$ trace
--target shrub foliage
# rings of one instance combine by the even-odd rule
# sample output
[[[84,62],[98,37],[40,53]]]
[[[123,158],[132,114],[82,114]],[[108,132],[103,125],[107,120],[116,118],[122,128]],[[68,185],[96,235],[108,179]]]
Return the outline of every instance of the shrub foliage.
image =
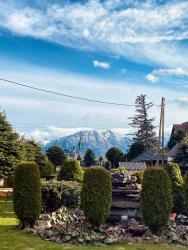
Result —
[[[184,206],[183,189],[183,185],[184,183],[179,166],[175,163],[169,162],[166,166],[166,170],[170,178],[172,186],[173,205],[173,212],[179,213],[183,213],[184,211]]]
[[[45,161],[45,165],[42,169],[41,167],[40,173],[41,171],[41,177],[46,177],[51,176],[54,172],[54,167],[52,163],[47,158]]]
[[[87,149],[86,153],[84,157],[84,162],[86,167],[91,167],[89,166],[95,165],[95,157],[94,153],[91,149]]]
[[[93,224],[98,226],[105,222],[105,221],[108,216],[110,209],[111,205],[112,193],[112,188],[110,172],[107,170],[103,168],[97,167],[91,167],[85,171],[82,189],[81,194],[81,205],[85,215],[90,221]]]
[[[116,147],[113,147],[109,149],[106,154],[106,158],[111,162],[112,168],[117,167],[115,168],[119,167],[119,162],[124,158],[124,154],[120,149]]]
[[[132,174],[136,176],[137,180],[138,183],[141,184],[143,179],[144,171],[145,170],[140,170]]]
[[[74,159],[67,159],[64,164],[61,168],[59,174],[57,178],[58,181],[64,180],[71,181],[75,181],[82,182],[83,178],[83,170],[78,161]]]
[[[46,153],[48,158],[53,164],[55,166],[54,171],[56,171],[56,166],[58,166],[62,165],[65,161],[67,157],[63,149],[58,146],[53,146],[49,148]]]
[[[14,132],[12,127],[7,120],[6,115],[4,112],[0,112],[0,176],[7,177],[11,176],[19,163],[21,159],[20,144],[19,138],[18,134]]]
[[[43,211],[46,212],[53,212],[59,209],[60,207],[65,206],[69,208],[78,208],[80,205],[80,200],[81,184],[77,182],[73,181],[53,181],[51,182],[46,182],[42,184],[42,197]]]
[[[38,218],[40,214],[41,210],[41,191],[40,176],[39,169],[36,163],[35,162],[31,162],[27,161],[29,162],[24,162],[19,165],[16,169],[15,172],[14,185],[13,192],[14,210],[22,225],[22,227],[31,226],[33,226],[35,222]]]
[[[172,206],[172,192],[171,185],[169,177],[167,173],[163,168],[155,167],[156,168],[151,168],[144,171],[143,180],[142,179],[141,201],[141,209],[144,220],[146,224],[150,227],[152,231],[159,231],[162,227],[166,225],[167,221],[168,221]]]
[[[185,211],[188,216],[188,170],[185,175],[185,179],[184,190],[184,195],[185,207]]]

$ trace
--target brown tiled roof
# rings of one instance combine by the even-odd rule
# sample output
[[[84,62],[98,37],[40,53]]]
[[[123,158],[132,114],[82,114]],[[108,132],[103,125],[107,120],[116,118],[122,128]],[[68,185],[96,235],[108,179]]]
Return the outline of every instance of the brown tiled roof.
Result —
[[[173,125],[173,129],[176,131],[181,130],[188,131],[188,122],[185,122],[181,124],[175,124]]]

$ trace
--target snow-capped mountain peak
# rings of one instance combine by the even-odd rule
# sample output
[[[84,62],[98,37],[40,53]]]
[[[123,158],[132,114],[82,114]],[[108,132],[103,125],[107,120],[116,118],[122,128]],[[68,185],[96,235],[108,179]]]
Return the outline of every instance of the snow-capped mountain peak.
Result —
[[[96,156],[104,156],[108,149],[112,147],[117,147],[121,149],[122,151],[126,152],[131,142],[130,138],[126,136],[121,135],[111,130],[82,130],[80,131],[75,133],[71,135],[66,136],[54,139],[51,140],[51,141],[44,145],[44,149],[46,150],[50,147],[56,145],[57,145],[63,148],[64,150],[69,151],[74,147],[76,152],[78,149],[78,145],[81,137],[81,155],[84,155],[87,149],[89,148],[93,150]]]

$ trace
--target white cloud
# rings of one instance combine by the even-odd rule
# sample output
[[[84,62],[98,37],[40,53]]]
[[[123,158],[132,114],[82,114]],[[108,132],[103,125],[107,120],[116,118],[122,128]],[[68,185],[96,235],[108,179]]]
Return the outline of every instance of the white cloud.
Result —
[[[1,99],[1,109],[6,111],[10,122],[14,125],[17,131],[24,132],[34,131],[38,128],[34,135],[40,138],[40,127],[46,127],[41,131],[53,133],[53,135],[66,133],[60,128],[78,128],[82,127],[106,129],[111,128],[129,128],[128,124],[129,122],[127,118],[134,114],[135,108],[133,107],[114,106],[110,105],[95,104],[88,102],[84,102],[67,98],[43,93],[7,84],[1,82],[0,101]],[[99,79],[92,77],[88,77],[64,71],[62,72],[26,64],[24,66],[18,63],[15,69],[16,62],[12,60],[12,66],[9,62],[7,66],[5,60],[0,61],[1,66],[0,71],[0,75],[5,78],[10,79],[14,76],[14,80],[20,82],[62,93],[89,98],[113,102],[118,102],[130,104],[134,104],[136,96],[142,93],[146,93],[148,101],[152,101],[156,104],[160,104],[162,95],[166,98],[165,127],[173,123],[179,123],[184,122],[187,115],[187,110],[178,106],[174,99],[178,99],[181,96],[185,96],[184,91],[167,88],[156,85],[145,86],[140,83],[131,82],[126,80],[119,81],[103,79]],[[155,124],[157,126],[159,122],[160,107],[153,107],[150,112],[151,117],[156,117]],[[47,129],[47,125],[52,127]],[[43,137],[47,136],[44,133]]]
[[[188,1],[169,1],[165,4],[161,4],[157,5],[157,1],[145,0],[147,1],[138,1],[108,0],[104,1],[94,0],[85,1],[84,3],[74,2],[70,2],[59,4],[53,4],[53,1],[45,1],[42,8],[35,7],[37,5],[30,6],[22,4],[22,7],[10,0],[0,0],[1,9],[0,10],[0,27],[5,28],[16,34],[26,36],[31,36],[67,46],[83,49],[106,51],[116,55],[120,55],[129,59],[145,63],[162,65],[172,67],[184,67],[188,68],[188,54],[185,45],[178,45],[181,41],[188,38],[188,24],[187,20],[188,10]]]
[[[177,68],[173,69],[165,69],[153,70],[153,72],[147,75],[146,76],[147,80],[151,81],[152,82],[157,82],[159,77],[162,76],[173,76],[184,77],[188,77],[188,71],[185,70],[181,68]]]
[[[93,65],[94,67],[98,67],[104,69],[109,69],[110,68],[110,64],[108,62],[104,62],[96,60],[93,60]]]
[[[176,99],[175,100],[176,103],[181,107],[188,107],[188,95],[186,96],[181,96]]]
[[[37,141],[37,142],[41,142],[41,141],[45,143],[55,138],[58,138],[71,135],[84,130],[89,131],[96,130],[96,128],[83,127],[71,128],[64,128],[52,126],[47,126],[46,129],[36,129],[32,131],[28,132],[21,132],[20,134],[25,137],[29,139],[33,139]],[[126,135],[130,136],[131,132],[132,134],[133,132],[131,128],[111,128],[110,130],[116,134],[120,136],[124,136]],[[97,129],[97,131],[106,131],[106,129]]]

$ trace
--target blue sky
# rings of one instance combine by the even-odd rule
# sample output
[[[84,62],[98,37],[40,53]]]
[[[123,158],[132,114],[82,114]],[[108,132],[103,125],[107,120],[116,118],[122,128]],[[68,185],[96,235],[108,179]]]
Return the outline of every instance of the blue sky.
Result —
[[[0,77],[67,94],[107,101],[134,104],[136,96],[142,93],[147,94],[148,101],[159,104],[162,96],[166,97],[166,131],[174,123],[187,121],[188,101],[188,22],[187,18],[188,12],[188,1],[167,1],[147,0],[143,1],[131,0],[119,0],[61,1],[51,0],[35,1],[28,0],[6,1],[0,0]],[[128,117],[133,115],[134,108],[119,107],[95,104],[50,95],[6,84],[0,82],[0,101],[1,109],[6,111],[9,119],[16,129],[40,139],[45,137],[62,135],[83,128],[97,128],[102,129],[114,128],[120,131],[129,131]],[[156,126],[159,120],[159,107],[153,107],[150,114],[156,118]]]

